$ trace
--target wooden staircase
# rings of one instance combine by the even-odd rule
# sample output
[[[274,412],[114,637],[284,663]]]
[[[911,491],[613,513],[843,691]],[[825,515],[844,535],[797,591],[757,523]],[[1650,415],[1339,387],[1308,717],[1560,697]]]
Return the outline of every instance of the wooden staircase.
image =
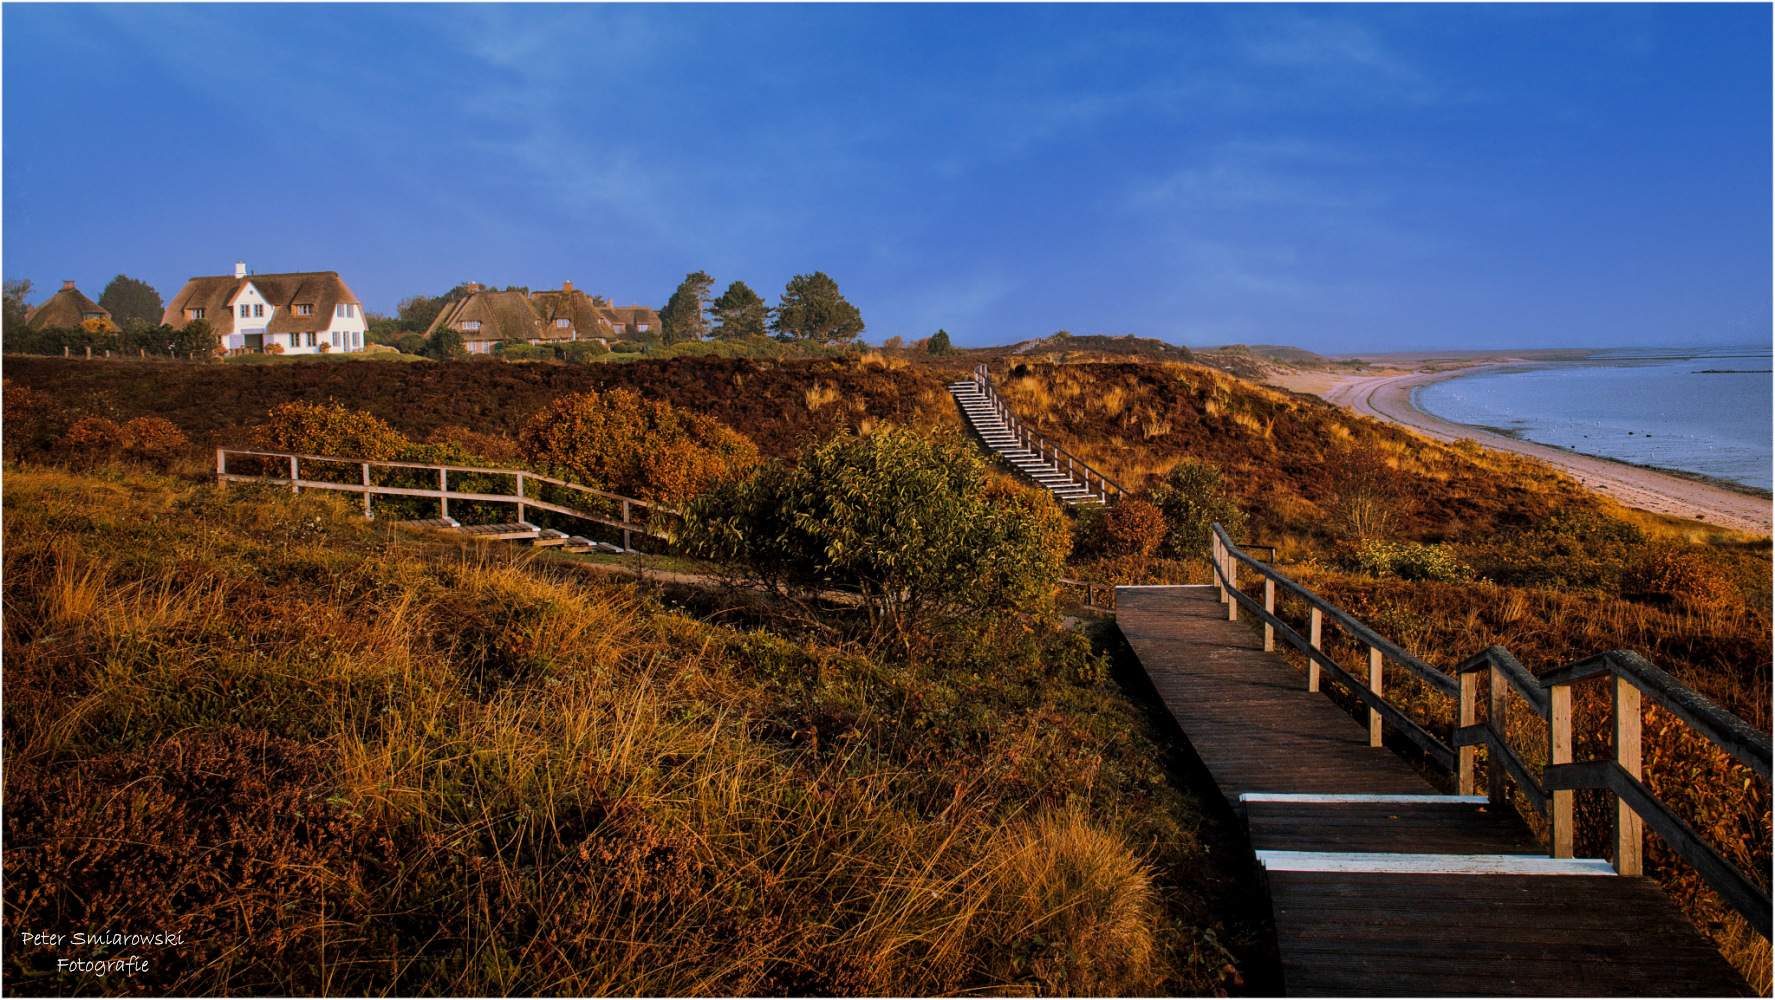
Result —
[[[1123,490],[1120,486],[1077,458],[1023,425],[998,397],[985,377],[985,366],[979,366],[973,378],[948,385],[969,422],[984,444],[1024,476],[1048,491],[1062,503],[1082,506],[1101,505]]]

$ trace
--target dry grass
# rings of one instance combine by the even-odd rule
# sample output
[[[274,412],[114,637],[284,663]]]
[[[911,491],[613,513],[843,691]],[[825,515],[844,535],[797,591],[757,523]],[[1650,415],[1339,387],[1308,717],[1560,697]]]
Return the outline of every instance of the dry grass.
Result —
[[[109,468],[87,475],[12,467],[5,480],[6,932],[105,925],[185,931],[187,944],[160,954],[152,974],[94,982],[57,976],[51,949],[9,948],[6,983],[29,992],[514,994],[1131,993],[1219,991],[1226,953],[1201,949],[1212,872],[1189,824],[1193,805],[1163,784],[1138,716],[1075,639],[983,636],[916,670],[838,648],[712,624],[670,609],[634,587],[582,583],[566,561],[389,532],[329,497],[235,487],[226,492]]]

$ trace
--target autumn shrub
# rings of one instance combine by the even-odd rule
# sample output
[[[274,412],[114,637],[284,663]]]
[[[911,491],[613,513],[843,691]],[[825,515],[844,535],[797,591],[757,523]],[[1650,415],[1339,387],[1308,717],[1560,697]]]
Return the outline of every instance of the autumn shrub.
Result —
[[[151,416],[132,419],[122,427],[121,444],[131,455],[139,458],[164,459],[190,443],[183,432],[169,420]]]
[[[1219,523],[1236,543],[1244,539],[1246,513],[1229,497],[1223,472],[1211,463],[1186,458],[1175,465],[1161,484],[1150,492],[1150,500],[1162,513],[1168,530],[1167,553],[1175,558],[1184,559],[1205,555],[1211,548],[1213,523]]]
[[[99,417],[84,417],[74,422],[63,436],[62,443],[65,449],[80,455],[92,456],[113,452],[123,444],[123,431],[112,421]]]
[[[1135,555],[1149,556],[1155,553],[1164,539],[1167,529],[1163,513],[1151,503],[1133,496],[1119,495],[1097,523],[1101,538],[1100,550],[1111,556]]]
[[[3,437],[5,455],[10,458],[47,445],[54,435],[54,420],[60,409],[49,393],[7,380],[0,380],[0,433]]]
[[[678,504],[720,482],[745,474],[757,461],[757,450],[751,441],[717,421],[623,389],[591,391],[558,398],[532,417],[519,437],[520,454],[533,465],[579,483],[637,498]]]
[[[382,461],[395,459],[409,443],[405,436],[372,414],[348,409],[335,401],[320,403],[294,401],[270,409],[266,422],[252,429],[254,445],[269,450]]]
[[[1660,546],[1646,553],[1633,567],[1625,588],[1632,595],[1664,603],[1671,603],[1699,614],[1718,615],[1743,610],[1742,592],[1702,553]]]
[[[458,444],[465,452],[483,459],[499,463],[515,462],[521,457],[517,442],[506,437],[480,432],[456,425],[446,425],[433,430],[424,439],[424,444]]]
[[[860,590],[902,639],[930,619],[960,620],[1009,613],[1039,613],[1051,605],[1053,582],[1060,576],[1071,541],[1062,514],[1046,494],[991,477],[979,450],[957,434],[925,437],[903,428],[859,436],[842,433],[826,442],[806,445],[793,468],[769,461],[746,479],[726,481],[686,507],[682,542],[691,552],[744,568],[771,585],[811,589],[839,584]]]

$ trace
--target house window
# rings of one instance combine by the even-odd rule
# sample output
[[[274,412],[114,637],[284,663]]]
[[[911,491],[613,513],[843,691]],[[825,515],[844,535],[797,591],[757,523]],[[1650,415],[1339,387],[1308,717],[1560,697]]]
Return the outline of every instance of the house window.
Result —
[[[569,319],[562,318],[555,321],[555,326],[558,328],[567,328],[571,325]]]
[[[309,316],[313,315],[313,304],[300,304],[295,306],[296,315],[303,316]]]
[[[649,329],[649,325],[645,324],[639,324],[637,328],[638,332],[647,332]]]
[[[255,317],[264,317],[264,304],[255,304],[253,307]]]
[[[243,304],[239,306],[239,314],[241,318],[249,318],[251,313],[251,308],[249,305]]]
[[[336,347],[341,346],[341,336],[338,331],[334,331],[331,336],[332,346]]]
[[[193,308],[187,310],[187,318],[194,320],[200,320],[205,318],[205,308]]]
[[[466,332],[478,332],[482,324],[478,321],[465,321],[462,325],[462,329]]]
[[[312,347],[317,346],[317,334],[314,332],[309,332],[305,334],[305,346]]]
[[[346,304],[346,314],[347,318],[356,318],[357,316],[355,304]]]

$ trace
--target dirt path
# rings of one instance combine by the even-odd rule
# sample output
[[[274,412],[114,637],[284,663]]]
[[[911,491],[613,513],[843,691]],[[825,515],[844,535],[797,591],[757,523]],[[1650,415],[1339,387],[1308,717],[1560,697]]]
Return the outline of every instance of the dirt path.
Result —
[[[1272,381],[1289,389],[1317,394],[1328,401],[1364,415],[1401,424],[1440,441],[1470,438],[1489,448],[1514,452],[1540,459],[1571,474],[1583,484],[1627,506],[1759,535],[1771,534],[1772,502],[1706,483],[1485,431],[1477,428],[1448,422],[1417,409],[1410,398],[1415,387],[1464,373],[1460,371],[1412,372],[1360,376],[1317,373],[1277,376]]]

